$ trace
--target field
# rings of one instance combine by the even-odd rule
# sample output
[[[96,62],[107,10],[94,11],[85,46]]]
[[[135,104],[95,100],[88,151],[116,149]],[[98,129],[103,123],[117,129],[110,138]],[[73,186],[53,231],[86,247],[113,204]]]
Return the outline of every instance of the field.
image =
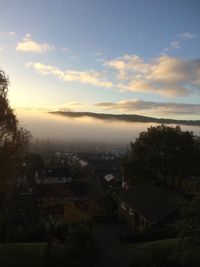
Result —
[[[171,238],[173,239],[168,239],[153,241],[149,242],[139,243],[135,245],[132,245],[134,249],[135,248],[141,250],[157,251],[155,250],[160,249],[171,249],[176,246],[176,245],[178,241],[178,239],[176,238]]]
[[[11,243],[7,244],[0,244],[0,266],[4,267],[40,267],[44,266],[45,260],[45,255],[47,247],[47,243]]]
[[[151,258],[151,254],[162,250],[173,250],[178,240],[174,238],[175,239],[170,239],[147,242],[135,244],[121,243],[120,241],[105,239],[109,246],[109,251],[113,252],[111,255],[104,249],[103,257],[105,258],[104,266],[129,266],[130,262],[140,261],[141,258]],[[47,243],[11,243],[7,244],[0,244],[0,266],[11,267],[44,267],[46,262],[47,250]],[[51,256],[51,264],[57,266],[56,262],[61,264],[63,266],[65,256],[64,258],[63,250],[61,246],[57,247],[54,247]]]

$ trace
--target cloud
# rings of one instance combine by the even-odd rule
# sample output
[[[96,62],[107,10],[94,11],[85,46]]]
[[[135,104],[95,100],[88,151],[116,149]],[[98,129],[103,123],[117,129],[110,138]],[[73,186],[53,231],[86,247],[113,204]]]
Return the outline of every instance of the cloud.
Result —
[[[163,50],[164,52],[168,52],[172,50],[180,49],[181,47],[180,41],[172,41],[171,43],[170,41],[169,47],[164,48]]]
[[[28,106],[30,107],[17,107],[13,110],[18,111],[18,110],[21,111],[37,111],[46,112],[44,113],[49,112],[53,110],[50,108],[38,107],[34,107]]]
[[[79,110],[83,108],[89,107],[90,105],[90,104],[83,102],[69,102],[64,104],[51,108],[51,110],[56,111],[54,110],[59,111],[73,111],[75,110],[76,112],[77,108]]]
[[[115,59],[110,61],[106,61],[103,66],[107,66],[112,68],[118,71],[118,76],[116,77],[120,80],[128,80],[133,73],[137,74],[139,73],[143,74],[147,73],[149,68],[149,64],[146,64],[144,63],[142,58],[136,55],[128,55],[126,54],[120,58]]]
[[[69,50],[69,48],[68,47],[64,47],[63,46],[62,51],[68,52]]]
[[[69,70],[63,71],[61,70],[57,67],[40,63],[36,63],[30,62],[31,63],[27,63],[27,67],[31,67],[35,69],[38,73],[45,75],[51,74],[56,76],[57,77],[61,80],[66,81],[75,81],[83,83],[102,87],[109,88],[113,87],[113,86],[112,82],[108,81],[107,81],[103,78],[101,74],[93,70],[87,71],[83,71]]]
[[[170,42],[170,45],[171,49],[180,49],[181,48],[180,43],[179,41],[174,41]]]
[[[8,34],[10,36],[16,36],[16,33],[13,31],[9,31]]]
[[[116,70],[117,87],[121,90],[126,90],[136,92],[145,92],[154,93],[170,97],[179,96],[185,96],[193,92],[200,92],[200,59],[193,60],[189,60],[178,58],[172,57],[165,55],[160,56],[148,62],[145,62],[144,59],[136,55],[125,55],[120,58],[105,62],[104,65]]]
[[[118,78],[121,79],[125,78],[125,69],[128,69],[125,62],[124,61],[119,59],[114,59],[116,60],[112,60],[108,62],[104,62],[106,63],[103,65],[108,66],[117,70],[118,72]]]
[[[54,46],[50,46],[49,44],[45,43],[37,43],[36,41],[32,40],[32,38],[30,34],[26,34],[22,40],[22,41],[17,44],[16,50],[18,51],[27,52],[42,53],[50,51],[55,50]]]
[[[184,32],[180,34],[179,33],[178,37],[183,40],[187,40],[196,38],[196,37],[199,35],[188,32]]]
[[[98,57],[102,57],[102,52],[99,51],[95,53],[95,56]]]
[[[197,114],[195,115],[200,115],[200,104],[175,103],[173,103],[167,102],[169,103],[160,102],[146,101],[135,99],[131,99],[133,100],[124,100],[117,102],[107,102],[97,103],[95,104],[96,106],[105,110],[118,110],[122,112],[140,112],[145,113],[149,112],[154,113],[158,115],[192,115]]]
[[[168,52],[172,50],[178,49],[182,48],[181,47],[182,42],[189,40],[191,40],[197,37],[199,35],[188,32],[184,32],[179,34],[178,33],[176,40],[170,42],[169,47],[164,48],[163,50],[164,52]]]
[[[0,46],[0,51],[3,51],[4,47],[2,46]]]
[[[97,52],[91,55],[95,57],[96,57],[96,61],[99,62],[104,62],[105,60],[104,56],[103,58],[103,53],[100,51]]]
[[[16,33],[14,31],[10,31],[8,32],[0,32],[0,38],[11,38],[16,36]]]

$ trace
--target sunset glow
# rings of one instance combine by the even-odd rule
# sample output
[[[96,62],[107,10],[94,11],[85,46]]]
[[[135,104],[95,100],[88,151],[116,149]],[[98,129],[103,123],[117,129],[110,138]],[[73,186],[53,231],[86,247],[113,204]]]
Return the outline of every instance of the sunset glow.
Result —
[[[10,76],[10,103],[15,108],[33,108],[38,109],[84,111],[137,114],[158,117],[190,119],[197,119],[200,114],[200,78],[200,62],[199,58],[200,36],[199,1],[175,1],[171,3],[157,1],[128,1],[123,2],[109,1],[65,1],[61,0],[49,1],[29,1],[21,0],[20,4],[15,1],[2,1],[0,13],[0,58],[1,68]]]

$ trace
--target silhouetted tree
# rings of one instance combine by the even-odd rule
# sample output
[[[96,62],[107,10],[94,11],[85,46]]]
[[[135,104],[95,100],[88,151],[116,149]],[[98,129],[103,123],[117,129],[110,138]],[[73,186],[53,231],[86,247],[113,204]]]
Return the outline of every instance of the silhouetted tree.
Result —
[[[62,267],[66,266],[73,267],[85,266],[92,267],[97,265],[98,261],[98,249],[95,241],[92,224],[88,223],[79,223],[70,223],[63,225],[58,226],[56,233],[59,239],[62,243],[55,245],[54,243],[50,243],[48,248],[47,255],[47,260],[46,265],[51,267],[58,266]]]
[[[0,193],[5,193],[13,189],[15,185],[15,180],[22,167],[24,156],[29,142],[30,136],[28,131],[19,126],[17,119],[14,113],[9,104],[8,98],[7,97],[9,81],[8,78],[0,68],[0,168],[1,172],[0,179]]]
[[[200,226],[199,221],[200,223],[200,196],[198,193],[192,200],[188,201],[183,201],[185,200],[180,201],[181,206],[180,210],[181,210],[180,214],[179,219],[174,225],[175,230],[178,232],[178,240],[179,240],[177,248],[176,255],[175,256],[182,262],[183,266],[200,266]]]
[[[41,172],[44,168],[44,162],[43,158],[39,154],[33,153],[28,153],[25,158],[25,162],[26,164],[25,169],[25,173],[29,182],[32,183],[34,182],[34,179],[36,171]]]
[[[153,180],[165,188],[174,192],[180,189],[183,180],[191,175],[196,168],[194,167],[198,165],[199,145],[196,138],[194,137],[193,132],[186,131],[182,131],[179,126],[171,127],[164,125],[160,125],[158,126],[148,128],[146,132],[141,132],[135,142],[131,144],[131,150],[127,153],[124,164],[125,176],[130,180],[134,181],[141,178]]]

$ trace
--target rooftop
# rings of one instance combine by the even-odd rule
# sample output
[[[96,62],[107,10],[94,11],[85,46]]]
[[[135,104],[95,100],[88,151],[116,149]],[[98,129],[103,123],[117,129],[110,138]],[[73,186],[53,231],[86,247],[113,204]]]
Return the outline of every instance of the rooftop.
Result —
[[[164,218],[168,215],[174,212],[177,208],[174,197],[172,194],[149,183],[145,182],[141,182],[133,186],[133,187],[123,191],[120,197],[121,200],[123,201],[136,211],[142,216],[150,222],[155,223],[160,220]]]

